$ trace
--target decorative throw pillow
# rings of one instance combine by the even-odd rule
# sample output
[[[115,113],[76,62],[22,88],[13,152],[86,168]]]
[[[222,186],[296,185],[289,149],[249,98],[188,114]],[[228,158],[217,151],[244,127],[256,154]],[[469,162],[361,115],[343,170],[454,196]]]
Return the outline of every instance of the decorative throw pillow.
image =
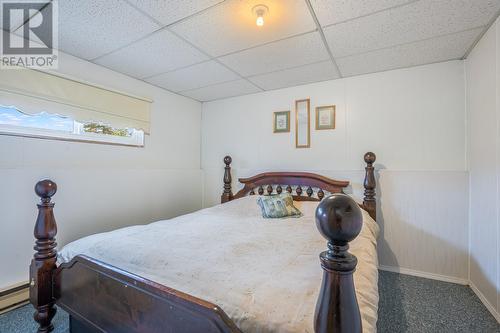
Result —
[[[295,217],[299,217],[303,215],[293,204],[293,198],[291,194],[287,193],[283,194],[274,195],[266,196],[260,196],[257,202],[261,209],[264,218],[276,218]]]

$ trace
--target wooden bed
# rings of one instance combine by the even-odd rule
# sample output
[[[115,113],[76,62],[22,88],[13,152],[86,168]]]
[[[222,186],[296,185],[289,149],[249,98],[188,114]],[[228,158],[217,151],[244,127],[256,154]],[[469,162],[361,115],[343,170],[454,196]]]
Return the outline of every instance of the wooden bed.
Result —
[[[231,319],[217,305],[127,272],[97,260],[81,255],[74,257],[70,262],[57,266],[57,254],[55,238],[57,230],[51,199],[58,189],[54,181],[44,180],[36,183],[35,192],[41,198],[34,234],[36,239],[34,256],[30,268],[30,300],[36,310],[34,316],[39,325],[38,332],[49,332],[53,330],[51,322],[56,312],[56,305],[70,313],[70,332],[241,332]],[[339,195],[350,182],[333,180],[313,173],[291,172],[270,172],[238,180],[245,186],[233,196],[231,185],[231,157],[225,156],[224,187],[220,203],[255,194],[272,194],[286,191],[293,194],[294,200],[321,201],[316,212],[316,224],[319,231],[328,241],[328,249],[319,255],[324,275],[315,311],[314,329],[316,333],[337,332],[362,332],[361,319],[352,276],[357,264],[357,258],[348,252],[349,244],[359,233],[363,222],[358,205],[349,196]],[[375,183],[374,169],[375,153],[366,153],[364,157],[366,164],[364,186],[365,190],[363,203],[359,205],[375,220],[376,216]],[[326,196],[327,192],[335,195]]]

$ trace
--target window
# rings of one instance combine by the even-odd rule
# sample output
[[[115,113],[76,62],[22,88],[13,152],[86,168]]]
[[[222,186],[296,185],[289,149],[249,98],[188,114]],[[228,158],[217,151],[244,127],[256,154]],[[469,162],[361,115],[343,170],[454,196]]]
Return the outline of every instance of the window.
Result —
[[[52,139],[116,144],[119,145],[144,146],[144,136],[150,132],[150,108],[152,101],[144,98],[132,96],[125,93],[105,88],[57,74],[22,68],[2,71],[2,78],[0,82],[0,134]]]
[[[32,137],[78,141],[117,144],[125,145],[144,146],[144,131],[140,130],[125,128],[115,128],[101,122],[79,122],[68,117],[50,113],[43,111],[36,114],[26,114],[14,107],[0,105],[0,134],[14,135]]]

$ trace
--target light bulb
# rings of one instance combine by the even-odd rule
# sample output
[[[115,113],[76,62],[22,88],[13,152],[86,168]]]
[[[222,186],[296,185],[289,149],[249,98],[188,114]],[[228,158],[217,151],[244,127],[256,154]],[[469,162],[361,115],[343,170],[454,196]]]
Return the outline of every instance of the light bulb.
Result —
[[[256,21],[257,26],[263,26],[264,24],[264,20],[262,16],[259,16]]]
[[[257,5],[252,8],[252,10],[253,14],[257,17],[256,21],[256,25],[261,28],[264,24],[264,16],[267,15],[267,14],[269,10],[267,6],[263,5]]]

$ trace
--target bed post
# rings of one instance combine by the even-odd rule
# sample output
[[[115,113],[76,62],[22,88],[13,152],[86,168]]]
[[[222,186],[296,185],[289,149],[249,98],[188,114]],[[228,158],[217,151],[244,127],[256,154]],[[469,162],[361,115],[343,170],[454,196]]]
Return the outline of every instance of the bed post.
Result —
[[[376,159],[376,155],[371,152],[367,152],[364,156],[364,161],[366,162],[365,173],[364,186],[365,190],[364,192],[363,207],[375,221],[376,219],[376,204],[375,193],[376,183],[373,164]]]
[[[56,223],[53,212],[54,203],[51,202],[51,197],[57,192],[57,184],[49,180],[44,180],[39,182],[35,186],[35,192],[41,198],[41,202],[38,206],[38,215],[34,230],[34,235],[36,239],[35,246],[35,253],[30,266],[30,301],[35,308],[34,318],[39,324],[38,333],[53,331],[52,319],[56,313],[56,309],[54,305],[55,301],[53,297],[53,273],[56,268],[56,260],[57,254],[55,238],[57,231]]]
[[[320,254],[320,259],[323,270],[323,276],[321,288],[315,310],[314,329],[316,333],[362,333],[361,318],[354,287],[353,276],[357,263],[357,258],[348,252],[349,247],[348,243],[360,233],[363,221],[361,210],[356,202],[348,196],[343,194],[334,194],[321,201],[316,210],[316,225],[321,234],[328,240],[328,249]]]
[[[223,161],[225,165],[225,169],[223,181],[224,183],[224,188],[223,192],[221,196],[221,203],[225,203],[233,199],[233,194],[231,188],[232,179],[231,174],[231,169],[230,165],[233,159],[229,156],[225,156],[223,160]]]

